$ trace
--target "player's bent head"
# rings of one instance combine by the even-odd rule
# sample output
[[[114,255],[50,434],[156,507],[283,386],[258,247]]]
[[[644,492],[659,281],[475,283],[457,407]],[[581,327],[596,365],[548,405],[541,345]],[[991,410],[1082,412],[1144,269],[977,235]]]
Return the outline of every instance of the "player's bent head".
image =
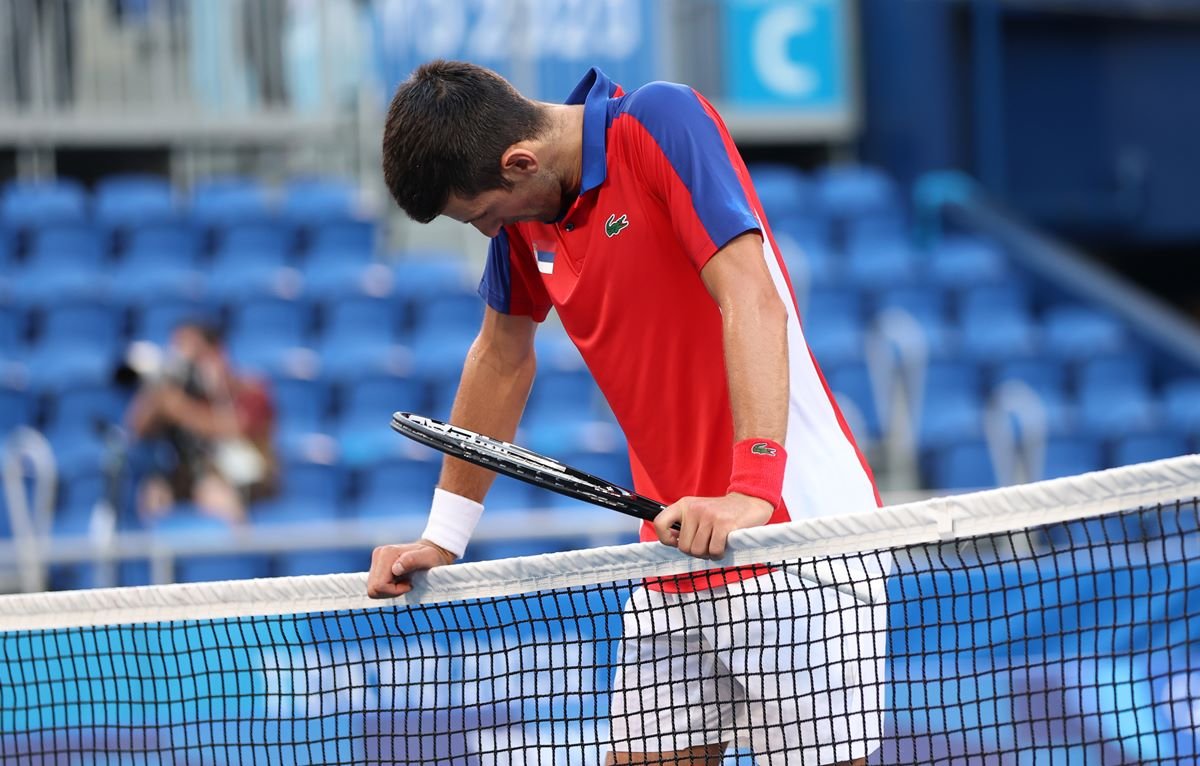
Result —
[[[515,143],[535,138],[543,130],[546,118],[538,104],[522,96],[511,84],[491,70],[468,62],[436,60],[421,65],[397,88],[386,117],[382,145],[384,178],[392,197],[411,219],[425,223],[437,217],[443,210],[451,193],[467,198],[498,188],[510,188],[510,183],[502,176],[501,159],[507,149]]]

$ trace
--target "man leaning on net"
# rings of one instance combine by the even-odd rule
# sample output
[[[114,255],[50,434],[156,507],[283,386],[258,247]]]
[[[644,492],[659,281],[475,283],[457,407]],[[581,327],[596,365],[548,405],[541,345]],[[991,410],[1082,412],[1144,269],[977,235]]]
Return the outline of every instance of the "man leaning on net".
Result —
[[[592,68],[563,105],[528,101],[495,72],[464,62],[436,61],[425,64],[397,88],[382,138],[384,178],[401,209],[421,223],[443,215],[474,226],[492,240],[479,292],[488,305],[480,332],[468,355],[450,420],[457,425],[511,441],[534,379],[534,330],[553,307],[596,379],[628,439],[635,490],[671,505],[640,533],[696,557],[719,560],[734,529],[878,506],[872,478],[804,342],[787,273],[742,160],[717,112],[687,86],[658,82],[627,92]],[[611,763],[717,764],[729,744],[751,747],[760,764],[862,763],[880,745],[880,694],[884,606],[865,606],[835,589],[804,584],[785,570],[744,566],[649,582],[635,591],[626,609],[620,667],[613,687]],[[375,549],[368,584],[370,596],[392,597],[409,591],[411,573],[455,561],[464,551],[494,473],[447,458],[422,540]]]

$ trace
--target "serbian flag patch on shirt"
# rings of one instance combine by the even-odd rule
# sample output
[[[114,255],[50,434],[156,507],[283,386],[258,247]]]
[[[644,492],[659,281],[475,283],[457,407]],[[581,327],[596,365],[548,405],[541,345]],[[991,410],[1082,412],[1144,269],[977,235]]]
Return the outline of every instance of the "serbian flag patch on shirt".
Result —
[[[534,242],[534,250],[538,268],[541,273],[552,274],[554,269],[555,247],[553,243],[538,242]]]

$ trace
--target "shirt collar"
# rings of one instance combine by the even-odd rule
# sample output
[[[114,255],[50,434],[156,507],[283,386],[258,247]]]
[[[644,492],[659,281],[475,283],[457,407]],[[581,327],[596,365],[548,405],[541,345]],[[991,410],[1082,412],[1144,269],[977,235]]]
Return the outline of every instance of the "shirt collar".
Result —
[[[606,139],[608,104],[610,98],[620,95],[620,88],[615,84],[598,68],[592,67],[567,98],[565,103],[569,105],[584,104],[583,126],[581,195],[601,185],[606,177]]]

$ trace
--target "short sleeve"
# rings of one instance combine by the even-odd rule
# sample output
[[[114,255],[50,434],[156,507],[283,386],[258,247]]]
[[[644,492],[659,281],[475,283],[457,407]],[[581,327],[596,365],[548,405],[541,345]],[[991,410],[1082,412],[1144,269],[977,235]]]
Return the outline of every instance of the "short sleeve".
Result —
[[[667,203],[677,235],[697,267],[701,268],[714,253],[740,234],[761,228],[747,193],[749,181],[731,138],[712,106],[688,86],[657,82],[640,88],[625,99],[624,110],[640,125],[640,133],[632,138],[638,142],[643,171],[652,191]]]
[[[480,295],[492,309],[505,314],[529,316],[539,323],[545,319],[551,306],[549,297],[533,264],[533,256],[528,245],[520,235],[509,227],[505,227],[491,240],[487,260],[478,291]]]

